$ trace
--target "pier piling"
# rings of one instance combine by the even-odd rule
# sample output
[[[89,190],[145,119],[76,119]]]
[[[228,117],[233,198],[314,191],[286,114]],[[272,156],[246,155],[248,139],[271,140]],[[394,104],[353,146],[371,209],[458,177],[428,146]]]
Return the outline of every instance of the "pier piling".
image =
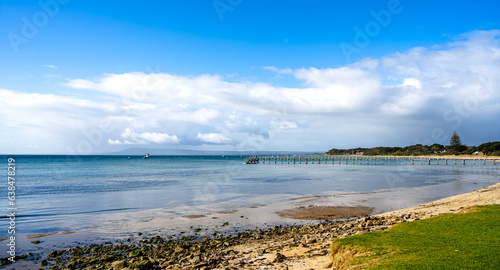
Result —
[[[245,164],[256,164],[260,162],[248,163],[247,160],[261,160],[263,164],[271,164],[271,160],[274,160],[274,165],[279,163],[284,164],[286,158],[286,164],[291,164],[289,163],[297,164],[297,158],[299,164],[302,164],[302,160],[304,160],[306,164],[315,164],[316,160],[318,165],[323,164],[321,163],[328,164],[331,160],[331,164],[335,165],[337,161],[339,165],[343,162],[347,165],[365,165],[365,160],[367,165],[383,165],[387,164],[392,165],[413,165],[420,160],[420,165],[424,165],[424,159],[427,163],[427,165],[452,165],[473,166],[477,165],[490,166],[495,166],[499,165],[499,158],[493,158],[483,157],[479,158],[463,157],[455,157],[451,158],[445,157],[413,157],[415,156],[402,157],[380,156],[382,157],[372,156],[367,157],[359,156],[331,156],[327,157],[315,156],[307,156],[303,157],[297,156],[252,156],[245,159]],[[377,161],[381,161],[378,164]]]

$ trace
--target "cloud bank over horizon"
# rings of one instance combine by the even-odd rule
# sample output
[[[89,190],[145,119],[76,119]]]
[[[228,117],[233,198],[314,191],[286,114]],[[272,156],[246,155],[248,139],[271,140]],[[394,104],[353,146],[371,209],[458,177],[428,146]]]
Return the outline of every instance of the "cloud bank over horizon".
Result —
[[[369,58],[344,66],[328,68],[307,67],[296,69],[286,67],[264,66],[264,70],[292,81],[296,86],[286,87],[263,81],[234,78],[216,74],[188,75],[176,75],[158,72],[133,72],[117,74],[103,74],[97,78],[71,78],[65,85],[68,90],[65,95],[18,91],[14,89],[0,89],[0,117],[5,127],[2,149],[6,152],[13,152],[20,147],[5,142],[15,137],[20,144],[32,147],[22,153],[46,153],[87,154],[113,151],[136,145],[162,147],[212,150],[216,149],[244,151],[263,150],[327,150],[331,148],[408,145],[417,143],[428,144],[436,143],[447,144],[452,133],[457,129],[464,143],[473,144],[500,139],[500,30],[466,32],[450,42],[430,47],[418,47],[377,58]],[[52,64],[46,67],[57,69]]]

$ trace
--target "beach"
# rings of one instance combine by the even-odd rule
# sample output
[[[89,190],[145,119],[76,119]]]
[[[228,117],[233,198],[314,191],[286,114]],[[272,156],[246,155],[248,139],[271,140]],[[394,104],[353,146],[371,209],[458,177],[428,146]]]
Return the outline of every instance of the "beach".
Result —
[[[262,164],[244,165],[242,156],[151,156],[147,161],[139,157],[112,156],[21,156],[16,158],[17,174],[16,190],[17,200],[15,243],[17,263],[6,265],[6,269],[38,269],[46,259],[48,268],[61,265],[67,267],[67,259],[76,256],[96,257],[95,262],[83,261],[72,263],[80,266],[97,263],[108,264],[117,260],[126,260],[125,265],[148,255],[153,266],[159,268],[166,258],[173,267],[191,267],[196,262],[203,263],[213,255],[218,261],[210,261],[212,266],[221,264],[227,260],[220,252],[246,243],[265,247],[269,245],[258,241],[291,241],[286,246],[300,246],[304,236],[316,234],[316,226],[323,225],[322,234],[302,247],[304,252],[321,243],[321,249],[327,248],[328,242],[335,236],[333,225],[352,218],[378,214],[420,205],[448,197],[469,192],[497,183],[500,175],[497,166],[452,165],[342,164]],[[11,235],[5,230],[0,233],[0,253],[6,254]],[[293,254],[270,245],[261,256],[277,255],[273,251],[281,250],[284,257],[298,259]],[[139,255],[130,253],[149,245],[161,245],[163,252],[156,254],[141,249]],[[0,220],[2,226],[8,227],[9,218],[5,216]],[[237,252],[247,260],[250,254]],[[96,258],[105,255],[106,261]],[[176,247],[182,242],[182,250]]]
[[[358,210],[367,210],[362,206],[349,209],[344,206],[327,208],[323,207],[318,217],[308,216],[314,220],[307,225],[284,225],[225,233],[213,231],[210,236],[196,237],[201,229],[194,227],[186,228],[186,235],[173,238],[138,234],[124,240],[117,241],[73,246],[65,249],[55,249],[43,255],[25,256],[16,266],[22,265],[28,269],[47,264],[48,269],[72,269],[85,266],[94,269],[134,269],[292,269],[323,269],[332,267],[332,258],[330,252],[330,245],[334,239],[347,237],[369,231],[385,230],[396,224],[434,217],[443,213],[458,213],[469,207],[479,205],[500,204],[500,182],[491,186],[482,188],[469,192],[403,209],[351,219],[345,213],[351,209],[354,216],[359,214]],[[340,211],[344,220],[333,222],[320,221],[330,209],[332,216]],[[319,202],[326,199],[321,197],[299,198],[293,201]],[[217,213],[217,216],[232,215],[241,215],[240,211]],[[62,236],[60,232],[56,235],[41,235],[30,240]],[[289,209],[289,214],[295,210],[299,212],[315,206],[299,207]],[[205,216],[189,217],[194,220],[208,218]],[[383,194],[376,194],[368,194],[374,198]],[[231,226],[229,222],[221,228]]]

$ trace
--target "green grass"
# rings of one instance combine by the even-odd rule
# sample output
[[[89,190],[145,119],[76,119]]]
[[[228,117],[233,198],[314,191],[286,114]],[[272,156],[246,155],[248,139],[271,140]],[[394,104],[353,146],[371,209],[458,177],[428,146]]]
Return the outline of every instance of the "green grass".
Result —
[[[500,205],[485,206],[475,207],[472,212],[460,214],[446,214],[434,218],[407,223],[401,223],[384,232],[372,232],[337,240],[338,244],[343,247],[352,248],[359,252],[369,254],[356,257],[352,263],[357,264],[371,265],[367,269],[500,269]]]

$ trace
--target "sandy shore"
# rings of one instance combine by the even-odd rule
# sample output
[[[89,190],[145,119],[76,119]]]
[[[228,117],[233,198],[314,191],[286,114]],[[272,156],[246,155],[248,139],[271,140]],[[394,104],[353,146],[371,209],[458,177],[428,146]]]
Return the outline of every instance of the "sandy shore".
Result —
[[[47,257],[35,259],[37,265],[46,265],[46,269],[73,269],[79,267],[89,267],[93,269],[135,269],[293,269],[319,269],[332,268],[332,259],[330,255],[330,245],[334,239],[346,237],[370,231],[385,230],[400,222],[410,222],[435,216],[444,213],[457,213],[470,206],[494,204],[500,204],[500,182],[491,186],[479,189],[469,193],[458,195],[413,207],[341,222],[326,223],[307,226],[278,226],[265,230],[249,230],[233,235],[225,236],[214,233],[213,237],[200,240],[188,237],[175,240],[165,239],[158,236],[136,241],[74,247],[69,249],[52,251]],[[321,208],[319,214],[323,216],[328,208]],[[330,208],[335,212],[340,209]]]
[[[450,197],[424,204],[404,209],[384,213],[377,216],[396,216],[411,213],[417,213],[425,216],[430,217],[445,213],[458,213],[461,209],[472,206],[481,205],[500,204],[500,182],[491,186],[487,187],[471,192]]]
[[[341,238],[369,231],[385,230],[400,222],[411,222],[416,220],[429,218],[445,213],[457,213],[465,208],[478,205],[500,204],[500,183],[467,193],[454,196],[428,203],[413,207],[366,217],[352,221],[329,224],[302,227],[297,234],[288,235],[288,239],[278,237],[253,243],[246,243],[231,249],[242,254],[241,261],[252,262],[260,262],[260,266],[264,266],[268,269],[330,269],[332,260],[329,251],[330,243],[336,238]],[[260,252],[255,253],[254,250],[265,250],[265,253]],[[300,233],[301,229],[306,233]],[[255,268],[255,266],[247,268]]]

